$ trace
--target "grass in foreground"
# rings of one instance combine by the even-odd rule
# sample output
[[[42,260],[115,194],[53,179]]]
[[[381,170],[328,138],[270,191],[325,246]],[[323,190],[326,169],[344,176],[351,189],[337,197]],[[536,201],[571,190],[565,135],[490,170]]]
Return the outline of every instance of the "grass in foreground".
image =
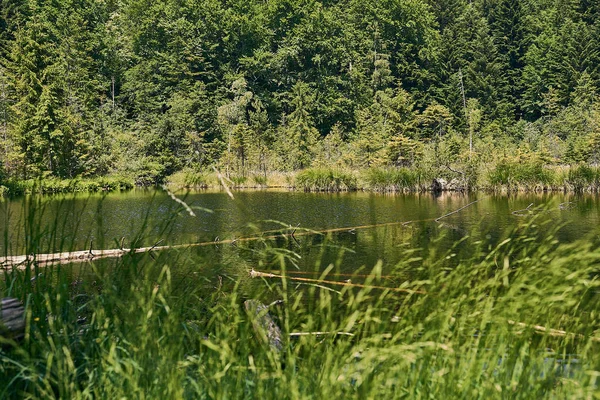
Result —
[[[144,254],[104,263],[37,270],[34,265],[25,271],[9,271],[3,277],[0,294],[24,299],[27,311],[27,330],[22,343],[3,339],[0,366],[0,398],[432,398],[492,399],[597,398],[600,373],[600,318],[600,249],[592,240],[559,246],[548,224],[536,219],[512,231],[500,244],[477,243],[471,259],[456,259],[455,252],[432,248],[426,255],[410,249],[394,267],[385,266],[386,274],[397,276],[402,288],[424,291],[428,294],[410,294],[369,288],[301,286],[291,280],[264,281],[247,279],[248,264],[240,255],[244,248],[228,247],[221,261],[225,279],[195,278],[194,272],[208,265],[201,252],[189,251],[161,253],[156,259]],[[270,310],[284,334],[283,350],[277,354],[255,336],[251,317],[244,311],[243,300],[253,297],[267,304],[280,299]],[[293,253],[265,241],[266,248],[256,255],[256,267],[286,270]],[[384,286],[382,263],[373,268],[370,279],[352,278],[352,282]],[[289,339],[289,332],[349,332],[355,336],[312,335]]]

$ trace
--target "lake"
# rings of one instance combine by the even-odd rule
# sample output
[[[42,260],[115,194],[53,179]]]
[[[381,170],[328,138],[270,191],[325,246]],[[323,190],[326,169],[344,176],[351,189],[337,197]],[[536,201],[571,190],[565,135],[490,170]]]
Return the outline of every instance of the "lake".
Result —
[[[381,259],[384,270],[415,249],[420,256],[426,255],[432,242],[437,250],[469,254],[476,244],[488,246],[504,237],[518,225],[535,218],[551,227],[561,225],[556,234],[559,242],[570,242],[593,234],[600,221],[600,202],[598,196],[554,193],[504,195],[444,193],[438,196],[429,193],[385,194],[360,192],[346,193],[305,193],[280,190],[237,191],[233,200],[223,191],[200,191],[177,194],[195,211],[196,217],[191,216],[163,190],[136,189],[128,192],[101,194],[73,194],[49,196],[29,196],[1,202],[0,225],[4,227],[4,239],[0,244],[0,252],[11,255],[73,250],[119,248],[122,239],[125,247],[138,246],[193,244],[255,237],[260,238],[274,234],[295,232],[294,237],[268,240],[270,247],[283,248],[301,256],[287,258],[293,263],[287,267],[312,271],[317,260],[323,268],[345,254],[339,268],[351,274],[361,267],[370,269]],[[211,265],[195,265],[203,274],[212,275],[214,266],[223,264],[224,252],[233,253],[229,248],[240,246],[242,250],[236,252],[237,263],[241,258],[250,266],[260,267],[252,250],[265,245],[264,239],[195,247],[189,251]],[[322,231],[337,230],[327,235],[309,233],[305,230]],[[262,263],[272,269],[267,260]],[[434,219],[453,213],[439,220]]]

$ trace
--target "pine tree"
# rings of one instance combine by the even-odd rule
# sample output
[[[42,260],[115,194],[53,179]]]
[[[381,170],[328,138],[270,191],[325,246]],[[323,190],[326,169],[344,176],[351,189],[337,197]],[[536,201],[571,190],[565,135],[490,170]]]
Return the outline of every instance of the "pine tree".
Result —
[[[416,114],[414,110],[415,104],[409,93],[402,89],[388,90],[376,92],[371,105],[358,111],[356,135],[353,141],[358,153],[359,165],[364,166],[383,165],[393,161],[389,157],[395,153],[389,151],[388,145],[396,137],[409,137],[414,135],[417,122]]]
[[[293,111],[287,116],[286,133],[289,141],[289,145],[287,149],[287,156],[292,168],[297,169],[305,168],[311,165],[313,148],[317,141],[319,135],[317,130],[314,125],[313,118],[310,112],[314,106],[315,98],[308,85],[302,82],[297,82],[292,89],[290,103]]]
[[[253,93],[247,90],[247,83],[245,79],[241,78],[233,82],[231,87],[231,91],[234,97],[232,101],[218,108],[218,122],[224,132],[227,151],[223,159],[226,169],[228,176],[233,169],[244,174],[247,154],[248,137],[250,134],[248,110],[250,104],[253,97]]]
[[[570,19],[558,20],[560,27],[549,27],[535,39],[526,56],[527,66],[524,73],[524,79],[526,86],[524,94],[524,106],[530,119],[537,119],[541,114],[544,95],[551,88],[555,89],[560,104],[564,107],[568,106],[571,96],[579,79],[583,73],[588,74],[594,83],[598,82],[600,71],[600,39],[597,34],[597,29],[582,22],[576,22]]]
[[[524,65],[524,56],[528,47],[526,37],[526,16],[522,0],[499,0],[491,10],[489,18],[491,30],[499,55],[499,62],[501,63],[502,73],[508,86],[505,97],[502,101],[508,109],[512,109],[512,113],[517,120],[522,117],[521,102],[521,98],[524,90],[522,77]]]
[[[590,75],[585,70],[577,80],[576,85],[573,92],[571,96],[571,104],[575,107],[591,110],[592,106],[597,99],[599,94],[594,82]]]
[[[455,21],[449,23],[444,32],[440,52],[440,63],[437,69],[438,79],[441,83],[436,96],[437,100],[451,110],[457,122],[466,127],[465,115],[464,111],[466,98],[474,98],[479,100],[487,118],[501,118],[507,115],[506,94],[506,81],[502,74],[501,60],[496,46],[490,34],[490,29],[486,20],[479,9],[472,4],[466,4]]]
[[[443,35],[448,27],[451,27],[462,14],[467,4],[467,0],[426,0],[437,20],[440,33]]]
[[[7,70],[16,102],[10,106],[14,118],[10,125],[16,150],[14,157],[15,173],[24,178],[39,176],[43,171],[51,171],[53,164],[53,152],[50,148],[50,134],[54,129],[57,104],[47,81],[47,75],[46,70],[51,61],[52,43],[43,13],[39,12],[23,26],[18,28],[15,34],[15,39],[11,44]]]

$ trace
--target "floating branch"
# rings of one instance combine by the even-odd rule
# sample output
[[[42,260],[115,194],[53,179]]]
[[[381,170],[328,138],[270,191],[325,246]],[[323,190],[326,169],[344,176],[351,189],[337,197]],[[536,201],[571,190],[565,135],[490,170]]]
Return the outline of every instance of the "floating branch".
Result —
[[[480,201],[480,199],[478,199],[452,212],[444,215],[434,220],[435,222],[439,222],[440,220],[449,216],[457,213]]]
[[[390,290],[390,291],[407,293],[412,294],[426,294],[427,292],[421,290],[417,290],[370,285],[359,284],[348,281],[333,281],[298,277],[286,276],[262,272],[251,269],[249,273],[252,278],[260,277],[264,278],[287,279],[292,281],[319,284],[325,284],[343,286],[355,287],[373,289]]]
[[[518,210],[511,212],[512,215],[521,216],[525,216],[527,215],[523,213],[526,212],[530,211],[530,209],[534,204],[535,203],[530,203],[529,206],[524,209]]]
[[[346,227],[317,230],[306,230],[298,233],[297,226],[292,232],[221,240],[217,237],[212,241],[188,244],[157,246],[160,241],[153,246],[127,249],[123,247],[124,238],[121,238],[120,249],[93,250],[90,245],[90,250],[42,254],[38,254],[0,257],[0,267],[4,269],[14,268],[25,269],[30,262],[34,262],[40,267],[54,264],[88,262],[108,258],[118,258],[130,254],[144,253],[148,252],[225,244],[235,244],[241,242],[248,242],[260,240],[269,240],[287,237],[292,238],[297,244],[300,236],[323,235],[328,233],[347,232],[355,233],[357,230],[361,230],[392,226],[406,226],[411,223],[416,222],[438,221],[444,218],[459,212],[481,200],[476,200],[457,210],[437,218],[432,218],[413,221],[401,221]]]

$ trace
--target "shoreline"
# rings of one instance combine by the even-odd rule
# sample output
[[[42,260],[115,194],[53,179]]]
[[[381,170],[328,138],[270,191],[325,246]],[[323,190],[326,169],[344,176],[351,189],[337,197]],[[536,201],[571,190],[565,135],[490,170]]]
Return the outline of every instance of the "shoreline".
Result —
[[[585,193],[596,194],[600,193],[600,167],[581,166],[571,167],[549,167],[545,169],[547,175],[539,177],[539,181],[534,177],[506,177],[494,180],[493,171],[480,171],[474,179],[445,171],[437,171],[415,168],[373,168],[358,170],[348,170],[332,168],[313,168],[290,172],[272,172],[257,174],[248,173],[243,176],[230,175],[226,177],[217,172],[201,172],[189,170],[180,171],[165,178],[163,182],[149,183],[137,183],[135,178],[116,175],[93,178],[18,180],[14,179],[0,183],[0,198],[14,198],[22,195],[41,194],[93,193],[127,191],[137,188],[158,188],[164,185],[175,192],[183,190],[284,190],[302,192],[327,192],[332,193],[351,192],[398,193],[477,193],[500,194],[527,193]]]

